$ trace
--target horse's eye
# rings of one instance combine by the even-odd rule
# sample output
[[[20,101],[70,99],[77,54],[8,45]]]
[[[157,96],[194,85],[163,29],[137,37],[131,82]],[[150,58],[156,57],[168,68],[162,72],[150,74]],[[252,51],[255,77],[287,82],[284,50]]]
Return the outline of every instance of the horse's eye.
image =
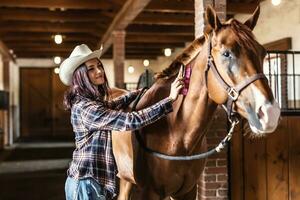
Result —
[[[230,52],[229,51],[225,51],[223,54],[223,56],[228,58],[229,56],[230,58]]]

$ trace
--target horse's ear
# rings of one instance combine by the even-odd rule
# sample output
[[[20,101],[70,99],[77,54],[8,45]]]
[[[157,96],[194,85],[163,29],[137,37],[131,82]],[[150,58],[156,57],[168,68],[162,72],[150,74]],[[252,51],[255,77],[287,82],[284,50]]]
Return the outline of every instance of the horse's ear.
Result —
[[[206,10],[206,20],[207,24],[211,26],[211,28],[215,30],[215,31],[219,30],[222,26],[222,25],[214,9],[210,6],[208,6]]]
[[[250,28],[252,31],[256,25],[256,23],[257,23],[260,12],[260,6],[258,6],[251,17],[247,20],[244,24]]]

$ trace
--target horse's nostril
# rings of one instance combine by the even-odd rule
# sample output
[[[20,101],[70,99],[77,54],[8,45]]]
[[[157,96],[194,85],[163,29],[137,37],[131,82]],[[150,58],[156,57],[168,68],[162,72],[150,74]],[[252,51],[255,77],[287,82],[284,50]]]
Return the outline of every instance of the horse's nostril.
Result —
[[[257,113],[259,119],[262,119],[264,116],[264,112],[262,110],[262,106],[260,106]]]

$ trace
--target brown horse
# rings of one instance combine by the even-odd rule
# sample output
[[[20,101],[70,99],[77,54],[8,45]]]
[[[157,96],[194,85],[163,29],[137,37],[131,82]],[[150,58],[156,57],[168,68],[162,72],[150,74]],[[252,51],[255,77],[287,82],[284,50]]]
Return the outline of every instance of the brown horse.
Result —
[[[213,8],[208,8],[206,12],[207,27],[203,36],[197,39],[167,68],[157,76],[157,81],[145,94],[137,106],[137,110],[147,107],[164,98],[169,94],[171,84],[175,78],[181,65],[191,64],[192,70],[189,89],[187,96],[181,96],[173,105],[174,111],[164,118],[142,129],[141,134],[144,144],[149,148],[168,155],[191,155],[206,151],[205,136],[210,122],[218,104],[220,105],[232,102],[229,107],[230,113],[235,112],[248,120],[254,136],[263,136],[275,130],[277,126],[280,113],[280,109],[272,94],[271,90],[265,78],[262,74],[262,66],[266,51],[254,38],[252,30],[256,24],[259,14],[259,8],[254,12],[253,16],[243,24],[233,18],[225,23],[220,22]],[[114,152],[121,180],[121,186],[119,199],[124,200],[128,199],[131,183],[137,184],[141,191],[138,199],[148,200],[156,200],[168,197],[178,200],[189,200],[196,199],[196,184],[205,164],[205,159],[186,161],[174,161],[158,158],[144,151],[137,142],[133,134],[113,133],[113,140]],[[231,91],[231,86],[236,89]]]

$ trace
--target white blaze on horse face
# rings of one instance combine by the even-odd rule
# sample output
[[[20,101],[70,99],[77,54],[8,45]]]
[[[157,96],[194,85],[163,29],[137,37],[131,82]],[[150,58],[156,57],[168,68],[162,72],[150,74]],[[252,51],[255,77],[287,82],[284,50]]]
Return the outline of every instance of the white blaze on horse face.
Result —
[[[253,104],[254,108],[254,112],[248,113],[249,117],[248,119],[249,121],[250,127],[254,133],[259,134],[264,134],[274,132],[277,127],[279,118],[280,116],[280,109],[279,105],[275,99],[273,102],[268,101],[265,97],[260,91],[254,84],[250,85],[253,95],[255,96],[253,96],[255,103]]]
[[[234,54],[231,49],[227,48],[223,45],[220,51],[220,55],[221,55],[219,60],[220,60],[222,66],[224,66],[221,68],[225,68],[228,75],[235,77],[239,77],[238,76],[240,72],[238,61],[237,57]]]

